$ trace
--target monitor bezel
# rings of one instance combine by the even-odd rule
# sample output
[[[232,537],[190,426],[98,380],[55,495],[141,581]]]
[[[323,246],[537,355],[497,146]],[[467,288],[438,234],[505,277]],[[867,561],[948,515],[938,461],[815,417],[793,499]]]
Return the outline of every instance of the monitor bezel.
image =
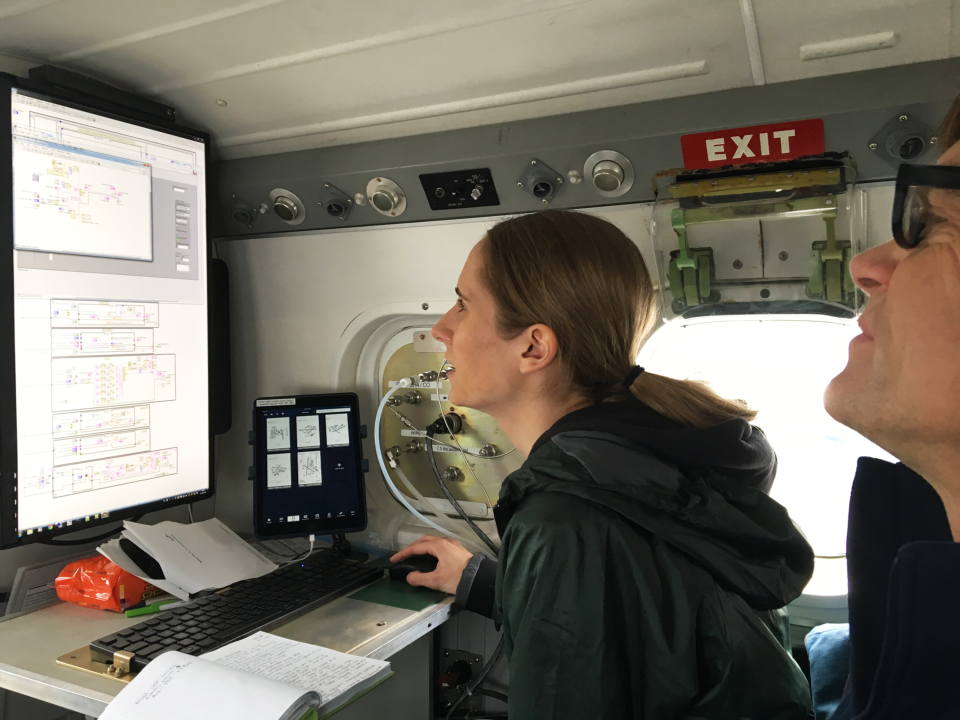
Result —
[[[309,535],[329,535],[363,531],[368,526],[365,481],[363,462],[359,398],[355,392],[278,396],[257,398],[253,405],[253,423],[254,471],[252,475],[254,486],[253,521],[255,537],[262,539],[275,539],[301,537]],[[304,408],[341,407],[346,405],[351,408],[351,435],[356,441],[354,447],[359,512],[357,518],[308,520],[295,523],[272,525],[263,521],[261,511],[266,490],[266,482],[262,475],[266,462],[266,448],[261,426],[262,413],[279,409]],[[271,402],[294,400],[284,405],[259,405],[264,401]],[[290,526],[296,527],[293,532],[287,531]]]
[[[58,536],[104,526],[149,513],[211,498],[215,493],[215,440],[211,430],[212,396],[209,390],[214,370],[210,361],[213,323],[209,276],[213,245],[211,237],[210,209],[213,196],[210,167],[211,159],[210,136],[206,133],[165,122],[134,110],[119,107],[109,102],[61,88],[54,88],[0,72],[0,137],[12,137],[12,89],[77,110],[85,111],[145,128],[201,142],[204,146],[205,176],[207,278],[208,424],[209,446],[208,480],[206,489],[180,497],[167,498],[110,511],[109,517],[85,521],[80,525],[57,527],[28,535],[18,536],[17,521],[18,499],[17,473],[18,461],[15,352],[0,353],[0,549],[46,542]],[[0,277],[11,279],[0,293],[0,346],[14,348],[14,293],[13,289],[14,255],[12,142],[0,143],[0,162],[6,161],[11,173],[0,173],[0,196],[11,200],[0,203]]]

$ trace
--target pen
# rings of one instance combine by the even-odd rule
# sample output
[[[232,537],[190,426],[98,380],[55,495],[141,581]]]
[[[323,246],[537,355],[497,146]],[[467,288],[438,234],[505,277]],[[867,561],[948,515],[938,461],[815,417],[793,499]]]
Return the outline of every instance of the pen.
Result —
[[[152,614],[177,607],[186,604],[187,601],[163,600],[156,603],[143,607],[125,611],[125,617],[134,617],[142,615]]]

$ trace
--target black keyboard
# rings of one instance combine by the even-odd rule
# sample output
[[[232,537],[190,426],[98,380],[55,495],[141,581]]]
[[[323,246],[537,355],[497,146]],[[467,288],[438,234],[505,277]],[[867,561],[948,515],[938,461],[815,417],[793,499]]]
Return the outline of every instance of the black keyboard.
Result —
[[[305,560],[281,568],[268,575],[234,584],[230,588],[199,598],[188,605],[152,615],[145,621],[90,643],[94,658],[111,663],[115,651],[123,650],[134,653],[130,669],[136,673],[165,651],[175,650],[191,655],[198,655],[210,651],[260,630],[293,618],[383,576],[383,568],[373,568],[345,558],[329,550],[316,552]]]

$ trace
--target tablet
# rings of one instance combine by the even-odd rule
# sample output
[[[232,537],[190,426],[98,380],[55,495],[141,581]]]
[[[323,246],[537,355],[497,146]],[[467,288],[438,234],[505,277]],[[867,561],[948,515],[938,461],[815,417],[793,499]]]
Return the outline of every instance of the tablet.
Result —
[[[367,525],[358,396],[353,393],[326,394],[259,398],[254,403],[253,417],[254,473],[254,533],[259,538],[278,538],[314,535],[338,534],[363,530]]]

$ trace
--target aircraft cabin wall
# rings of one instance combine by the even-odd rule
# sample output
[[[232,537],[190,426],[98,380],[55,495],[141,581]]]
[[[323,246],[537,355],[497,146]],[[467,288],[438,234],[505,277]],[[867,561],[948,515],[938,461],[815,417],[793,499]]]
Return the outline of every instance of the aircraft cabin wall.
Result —
[[[254,397],[312,391],[357,390],[371,434],[376,407],[388,382],[411,373],[386,374],[394,353],[415,343],[454,302],[453,286],[469,250],[500,216],[554,206],[596,212],[622,227],[641,250],[656,283],[664,277],[653,202],[656,173],[681,166],[680,135],[695,131],[822,117],[827,152],[850,152],[850,187],[840,203],[837,232],[858,250],[887,241],[896,160],[869,146],[875,133],[903,114],[933,131],[956,92],[953,84],[960,62],[950,60],[730,91],[421,136],[225,161],[220,164],[217,248],[230,269],[234,400],[234,429],[221,439],[217,514],[237,530],[249,530],[250,490],[246,481],[248,416]],[[819,402],[825,383],[844,365],[851,332],[851,312],[844,318],[810,315],[801,317],[739,316],[674,320],[654,334],[641,356],[641,364],[662,373],[710,380],[721,393],[748,399],[761,410],[760,420],[782,457],[774,493],[800,520],[820,556],[814,581],[793,609],[794,622],[806,625],[845,619],[845,560],[846,503],[857,455],[884,453],[827,418]],[[386,491],[371,438],[364,448],[372,468],[366,478],[372,519],[368,531],[352,540],[391,550],[427,531]],[[462,209],[433,209],[429,192],[445,182],[423,175],[479,169],[494,182],[499,204],[490,206],[464,199]],[[619,152],[632,164],[634,183],[617,196],[601,195],[584,171],[589,157],[601,149]],[[787,219],[789,250],[764,257],[761,230],[760,261],[771,267],[794,252],[809,252],[809,224]],[[475,472],[493,501],[510,462],[477,459]],[[547,166],[555,180],[547,203],[529,191],[530,172]],[[405,414],[435,412],[436,388],[421,392],[425,408],[399,407]],[[461,499],[479,503],[476,517],[483,526],[482,497],[465,477]],[[396,185],[384,211],[374,208],[373,196],[388,180]],[[434,346],[415,369],[429,372],[440,355]],[[276,207],[279,197],[293,198],[297,217],[289,218],[290,208]],[[401,455],[401,467],[423,465],[415,453]],[[753,243],[729,231],[716,242]],[[385,432],[400,433],[396,420],[386,413]],[[934,162],[929,147],[919,162]],[[763,292],[763,272],[754,291]]]
[[[370,526],[352,542],[389,551],[427,530],[390,496],[380,471],[373,440],[375,413],[386,383],[399,377],[390,362],[404,352],[419,363],[417,341],[454,302],[453,286],[468,253],[491,224],[508,215],[546,208],[575,208],[597,213],[621,227],[640,249],[656,284],[664,294],[664,224],[656,219],[655,175],[682,166],[681,134],[822,117],[827,152],[848,152],[855,171],[838,216],[838,234],[859,250],[887,241],[896,161],[869,146],[876,132],[902,115],[933,130],[955,95],[960,61],[955,59],[797,81],[396,139],[220,161],[211,221],[217,255],[227,263],[230,272],[233,427],[217,441],[217,496],[197,506],[197,519],[216,515],[240,534],[252,530],[248,434],[255,397],[345,390],[358,392],[370,436],[365,445]],[[673,319],[659,328],[641,354],[640,362],[653,371],[709,379],[721,393],[746,397],[761,409],[760,423],[770,434],[782,460],[774,493],[807,530],[820,555],[813,585],[792,610],[793,622],[806,625],[845,619],[845,569],[838,543],[846,523],[846,502],[856,453],[881,452],[836,431],[819,406],[823,385],[845,358],[851,319],[818,315],[778,318],[763,315]],[[487,204],[492,187],[456,209],[432,209],[437,187],[452,188],[450,177],[421,182],[421,175],[481,170],[496,189],[498,204]],[[465,613],[442,628],[440,644],[489,655],[496,643],[491,623]],[[590,157],[600,151],[614,151],[629,160],[634,181],[623,193],[600,195],[590,175]],[[0,560],[0,586],[9,586],[17,566],[64,554],[64,549],[35,546],[7,551]],[[506,462],[477,459],[474,470],[494,503]],[[476,490],[464,479],[461,498],[476,503],[477,520],[492,532]],[[429,406],[441,389],[425,388],[421,407],[400,407],[406,414],[435,413]],[[799,439],[792,437],[791,415],[800,414],[816,428]],[[438,349],[425,340],[421,371],[435,370]],[[808,253],[809,237],[787,233],[787,240]],[[178,508],[153,518],[186,520],[186,511]],[[832,470],[813,477],[810,458]],[[545,196],[533,190],[542,178],[553,184]],[[372,198],[380,187],[386,211],[375,209]],[[400,459],[404,468],[422,461],[411,452]],[[760,384],[785,391],[749,395]],[[764,256],[761,237],[761,263],[775,264],[780,255]],[[934,162],[929,148],[918,161]],[[754,290],[765,290],[762,272]]]

